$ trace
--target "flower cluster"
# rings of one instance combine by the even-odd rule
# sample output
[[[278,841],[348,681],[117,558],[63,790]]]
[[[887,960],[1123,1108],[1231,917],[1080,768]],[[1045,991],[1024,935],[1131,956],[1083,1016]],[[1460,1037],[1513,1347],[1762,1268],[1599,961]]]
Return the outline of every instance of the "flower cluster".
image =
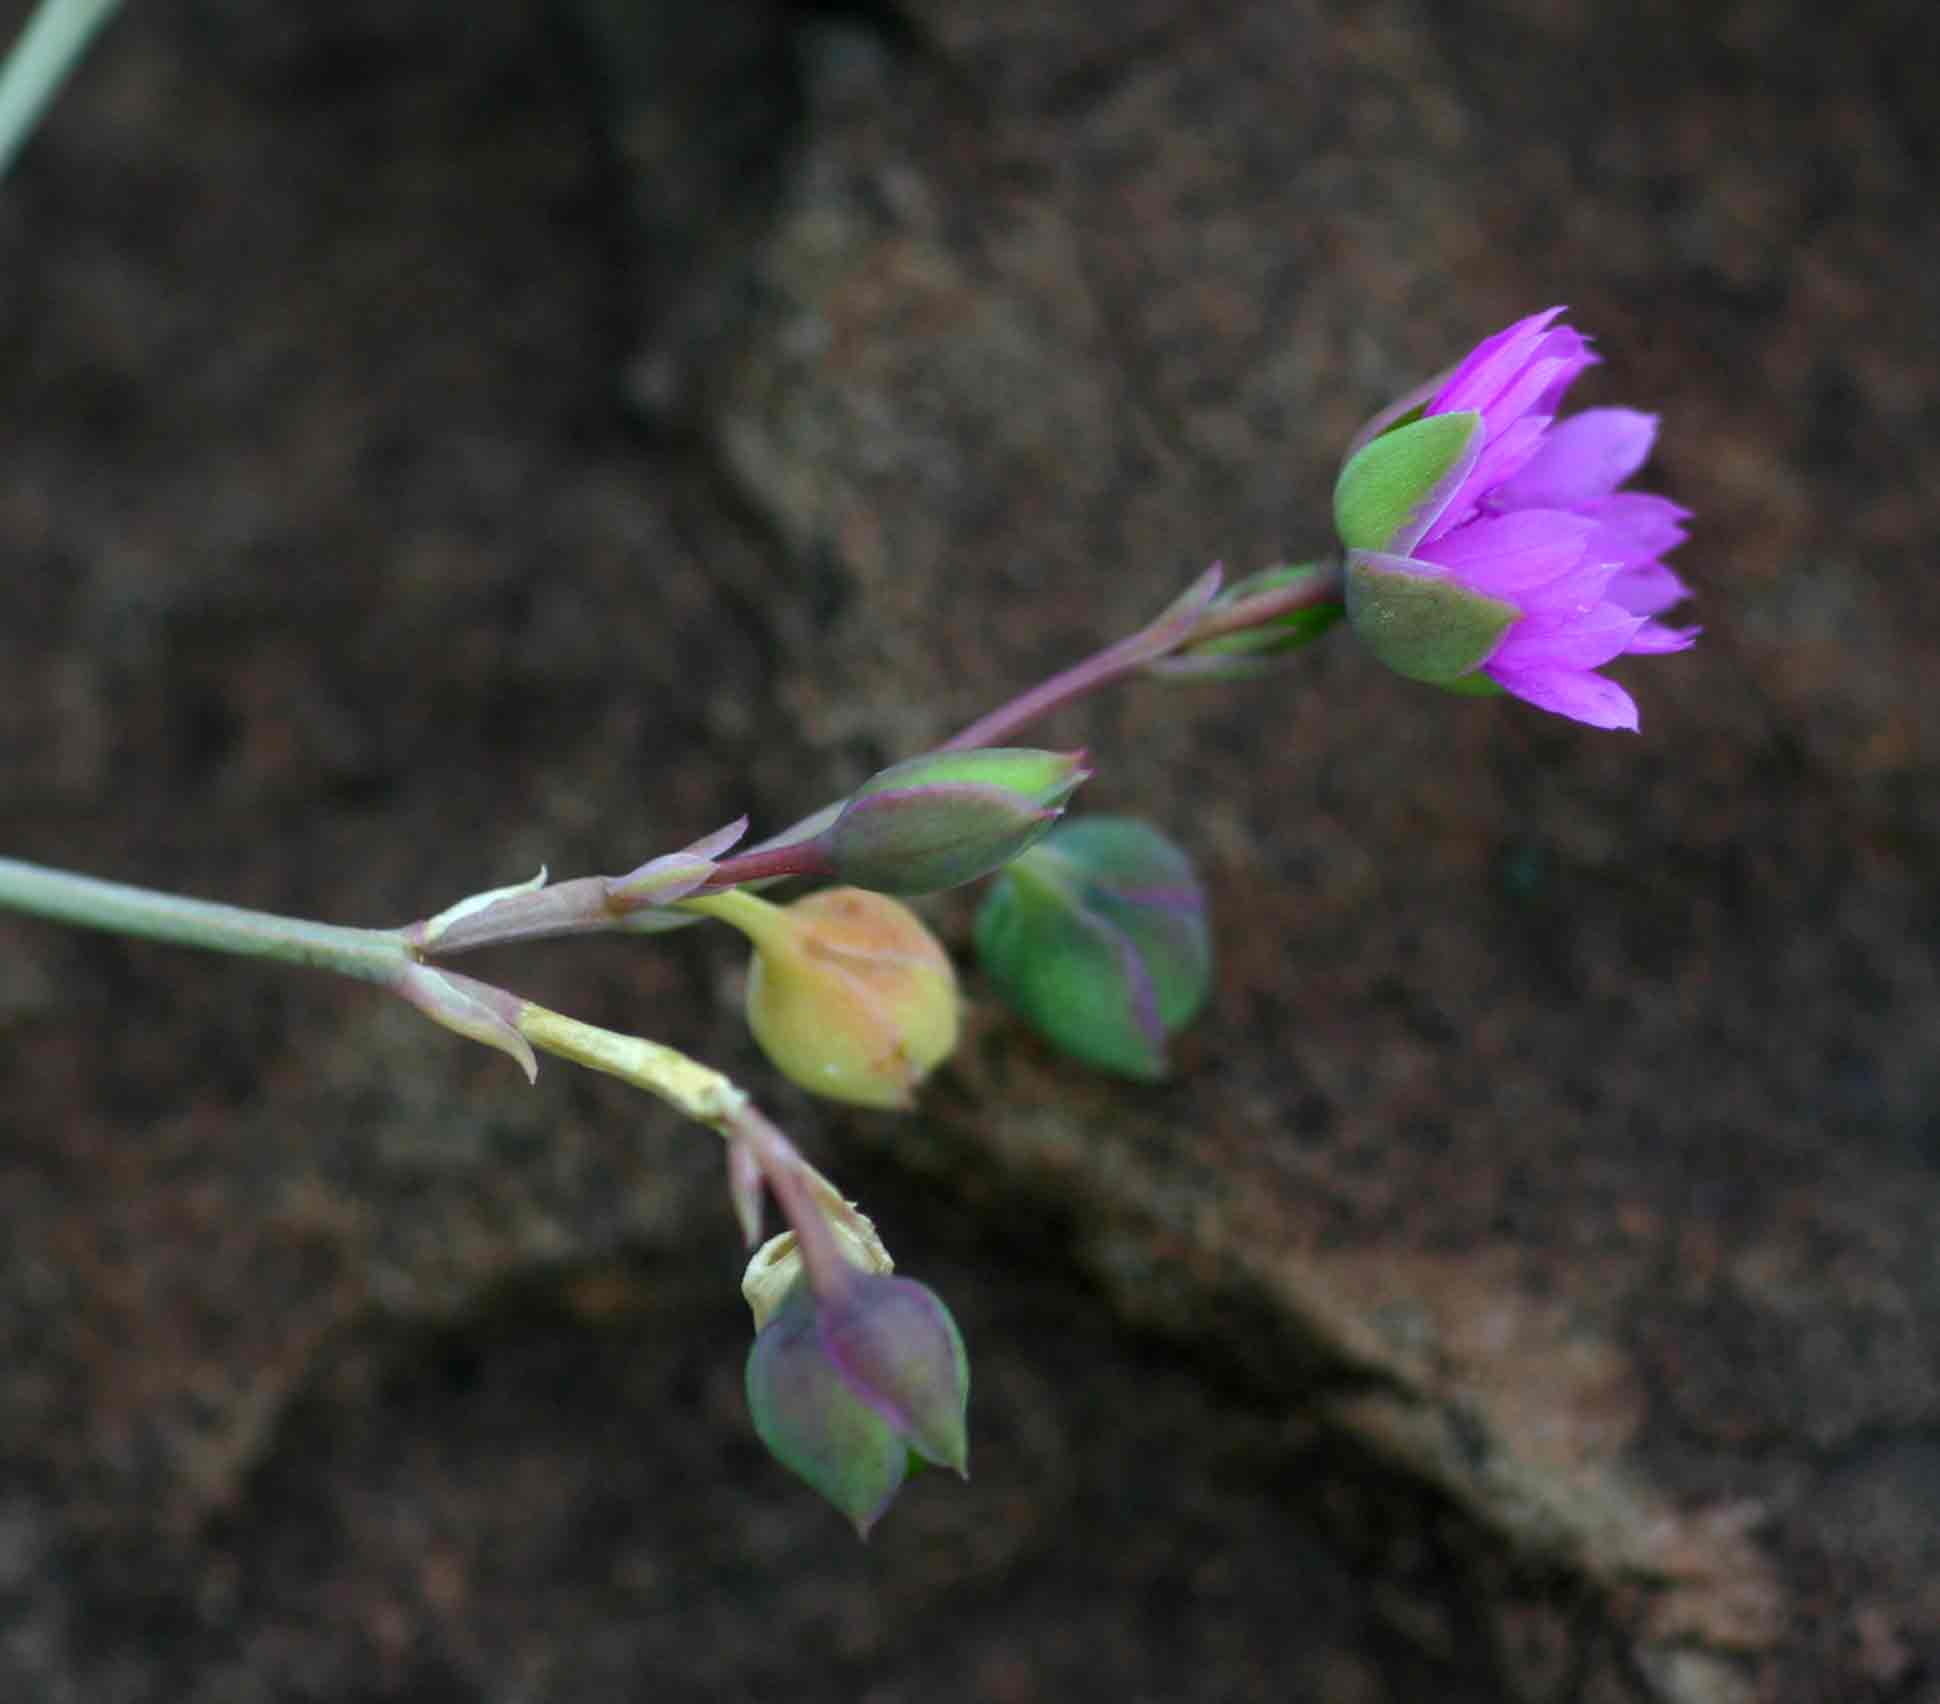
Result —
[[[1007,745],[1021,729],[1109,684],[1148,673],[1179,680],[1237,680],[1265,673],[1345,619],[1375,657],[1401,675],[1457,692],[1501,692],[1598,728],[1637,728],[1636,704],[1599,670],[1620,657],[1682,651],[1698,633],[1657,619],[1688,592],[1663,558],[1685,538],[1686,511],[1664,497],[1622,489],[1652,451],[1656,417],[1610,406],[1558,419],[1562,397],[1597,357],[1554,308],[1489,337],[1447,374],[1387,410],[1351,446],[1333,495],[1342,557],[1278,564],[1228,586],[1215,563],[1144,627],[1021,692],[925,754],[888,767],[777,835],[743,848],[747,817],[614,877],[535,878],[474,894],[400,930],[348,929],[157,893],[0,857],[0,906],[86,926],[326,968],[391,991],[449,1030],[502,1050],[534,1077],[541,1050],[637,1084],[726,1139],[729,1202],[751,1247],[771,1199],[790,1228],[757,1249],[743,1282],[756,1325],[744,1375],[754,1429],[769,1451],[866,1532],[923,1464],[967,1471],[969,1364],[961,1331],[936,1292],[899,1275],[872,1225],[729,1078],[661,1043],[596,1027],[444,966],[443,958],[488,946],[605,931],[652,935],[708,917],[739,929],[752,945],[744,1002],[750,1033],[779,1073],[818,1096],[867,1109],[904,1110],[958,1046],[964,1013],[952,954],[904,899],[997,876],[975,919],[974,940],[985,980],[1051,1045],[1093,1067],[1145,1083],[1166,1075],[1170,1043],[1203,1009],[1214,985],[1210,893],[1184,849],[1133,817],[1063,818],[1090,771],[1085,754]],[[780,904],[756,890],[801,878],[836,883]]]

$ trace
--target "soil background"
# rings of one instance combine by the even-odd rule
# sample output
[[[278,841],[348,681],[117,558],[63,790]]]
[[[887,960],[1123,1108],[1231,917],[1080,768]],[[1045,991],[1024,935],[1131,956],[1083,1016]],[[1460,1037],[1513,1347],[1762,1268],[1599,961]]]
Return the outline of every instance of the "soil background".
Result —
[[[1337,455],[1361,419],[1513,317],[1561,301],[1607,356],[1580,395],[1662,413],[1651,483],[1692,507],[1698,650],[1622,671],[1644,707],[1637,739],[1408,686],[1335,637],[1265,683],[1121,689],[1046,726],[1097,762],[1086,806],[1148,814],[1189,847],[1217,894],[1218,992],[1157,1090],[1090,1077],[1035,1044],[974,979],[967,1045],[908,1119],[842,1113],[776,1082],[735,1016],[740,954],[717,932],[506,951],[478,969],[583,1019],[657,1035],[734,1071],[877,1219],[903,1266],[951,1298],[974,1353],[973,1483],[913,1483],[867,1548],[759,1451],[742,1412],[740,1259],[714,1142],[617,1085],[552,1064],[537,1083],[355,986],[0,920],[0,1697],[60,1704],[677,1699],[1790,1702],[1940,1698],[1939,670],[1940,68],[1916,5],[1223,0],[906,0],[900,5],[181,0],[117,18],[0,191],[0,833],[7,853],[330,921],[397,923],[534,870],[617,872],[745,813],[772,830],[1154,612],[1212,558],[1239,572],[1322,549]],[[972,899],[928,908],[961,953]]]

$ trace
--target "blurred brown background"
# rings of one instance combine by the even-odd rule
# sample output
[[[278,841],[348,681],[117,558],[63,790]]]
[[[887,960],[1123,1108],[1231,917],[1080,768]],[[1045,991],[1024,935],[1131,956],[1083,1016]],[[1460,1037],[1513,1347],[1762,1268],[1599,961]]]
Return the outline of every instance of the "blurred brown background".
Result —
[[[1097,1080],[1046,1055],[977,989],[970,1042],[910,1120],[815,1107],[767,1073],[734,1016],[739,954],[724,936],[538,946],[479,966],[538,999],[693,1049],[741,1074],[957,1308],[975,1355],[973,1484],[915,1483],[867,1548],[758,1450],[742,1413],[739,1259],[713,1141],[619,1087],[553,1064],[537,1084],[355,987],[0,919],[0,1698],[49,1701],[1162,1700],[1875,1700],[1940,1697],[1940,1311],[1935,844],[1940,82],[1921,7],[1303,0],[907,0],[875,6],[193,1],[119,18],[0,192],[0,844],[14,854],[336,921],[397,922],[537,868],[616,871],[747,812],[771,829],[1150,613],[1210,558],[1244,570],[1322,545],[1335,456],[1360,417],[1519,313],[1563,301],[1608,357],[1580,394],[1662,410],[1653,484],[1693,506],[1699,651],[1629,670],[1645,732],[1613,737],[1386,679],[1341,635],[1266,685],[1119,691],[1046,729],[1098,760],[1088,805],[1146,812],[1186,842],[1218,890],[1219,993],[1158,1092]],[[961,948],[969,901],[933,908]]]

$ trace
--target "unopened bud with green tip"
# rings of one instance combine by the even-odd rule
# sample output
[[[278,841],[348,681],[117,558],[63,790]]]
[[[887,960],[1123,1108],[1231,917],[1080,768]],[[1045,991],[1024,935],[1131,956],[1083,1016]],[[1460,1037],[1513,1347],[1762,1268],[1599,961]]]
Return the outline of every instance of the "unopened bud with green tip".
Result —
[[[927,1286],[888,1275],[888,1257],[864,1219],[856,1218],[865,1235],[844,1237],[841,1220],[830,1222],[843,1257],[821,1273],[825,1294],[818,1296],[803,1271],[793,1232],[772,1240],[751,1259],[743,1287],[756,1316],[757,1336],[746,1365],[746,1388],[756,1431],[772,1454],[842,1511],[865,1537],[918,1460],[966,1472],[969,1369],[962,1337],[947,1307]]]
[[[749,1352],[745,1372],[746,1395],[756,1432],[771,1454],[839,1509],[865,1538],[902,1485],[908,1468],[909,1447],[877,1411],[857,1398],[824,1348],[818,1330],[815,1299],[804,1280],[796,1285],[774,1316],[763,1326]]]
[[[953,966],[943,947],[910,909],[884,894],[846,887],[819,891],[783,907],[738,890],[687,900],[685,906],[725,920],[747,935],[755,947],[745,995],[751,1033],[772,1063],[794,1082],[829,1099],[892,1110],[912,1105],[914,1090],[955,1049],[959,1027],[959,1002]]]
[[[1165,1075],[1168,1041],[1201,1010],[1211,985],[1211,950],[1205,894],[1185,854],[1148,825],[1135,819],[1096,817],[1064,825],[1006,870],[978,914],[975,933],[979,960],[1009,1004],[1059,1049],[1102,1070],[1149,1081]]]
[[[833,874],[843,882],[885,893],[916,894],[962,885],[992,872],[1039,840],[1058,819],[1071,796],[1090,775],[1082,754],[1030,749],[938,751],[894,765],[871,778],[847,802],[820,842]]]

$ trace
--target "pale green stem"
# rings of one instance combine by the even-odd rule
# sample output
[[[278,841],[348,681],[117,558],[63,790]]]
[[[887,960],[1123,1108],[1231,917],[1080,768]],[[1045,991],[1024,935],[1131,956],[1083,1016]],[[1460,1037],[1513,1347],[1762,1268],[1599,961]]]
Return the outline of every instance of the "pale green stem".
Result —
[[[777,943],[792,926],[782,908],[744,889],[735,888],[712,894],[699,895],[677,902],[676,909],[711,917],[729,924],[757,946]]]
[[[730,1078],[662,1044],[592,1026],[526,1001],[513,1018],[519,1033],[537,1049],[621,1079],[648,1092],[742,1148],[752,1158],[789,1221],[818,1294],[831,1294],[852,1275],[849,1263],[841,1254],[828,1222],[837,1221],[849,1227],[866,1246],[881,1248],[872,1226],[757,1108]]]
[[[155,941],[320,968],[365,981],[393,985],[417,960],[401,937],[382,931],[325,924],[179,896],[0,857],[0,907],[66,923]]]
[[[99,29],[118,8],[121,0],[42,0],[0,67],[0,178],[4,176],[51,101]]]

